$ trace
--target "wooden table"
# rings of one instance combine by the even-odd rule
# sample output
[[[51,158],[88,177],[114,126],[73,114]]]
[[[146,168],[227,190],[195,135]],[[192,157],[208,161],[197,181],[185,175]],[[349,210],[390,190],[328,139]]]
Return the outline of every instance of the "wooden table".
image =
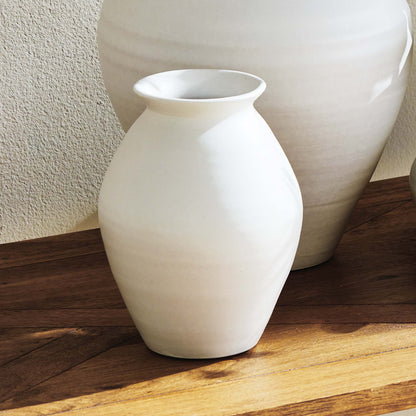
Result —
[[[358,205],[334,258],[324,265],[291,274],[265,333],[257,347],[247,353],[220,360],[182,360],[163,357],[151,352],[145,347],[131,321],[110,273],[98,229],[0,246],[0,366],[0,415],[17,415],[150,415],[377,415],[416,406],[416,208],[411,199],[406,177],[370,184]]]

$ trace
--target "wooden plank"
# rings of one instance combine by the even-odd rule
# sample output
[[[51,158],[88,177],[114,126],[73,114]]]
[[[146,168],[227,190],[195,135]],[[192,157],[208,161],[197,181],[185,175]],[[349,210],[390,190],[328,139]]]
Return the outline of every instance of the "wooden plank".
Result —
[[[24,391],[29,387],[35,386],[71,368],[116,345],[119,345],[135,335],[134,331],[130,329],[103,329],[74,329],[68,332],[54,340],[6,364],[1,367],[0,390],[0,402],[3,402],[13,397],[20,392]]]
[[[68,308],[66,309],[20,310],[5,310],[0,312],[0,328],[35,328],[39,327],[50,328],[83,327],[107,327],[111,326],[126,327],[133,327],[134,324],[126,308],[118,308],[76,309]]]
[[[227,382],[219,380],[215,383],[199,387],[188,386],[185,390],[178,389],[167,394],[146,397],[146,395],[120,401],[115,399],[112,403],[99,405],[89,402],[89,396],[78,397],[78,402],[84,404],[82,409],[70,409],[59,413],[63,415],[108,416],[117,416],[121,414],[166,415],[196,415],[201,416],[222,415],[226,416],[268,409],[278,408],[285,405],[297,403],[365,390],[381,388],[387,385],[411,381],[416,377],[416,348],[405,348],[405,349],[320,365],[294,369],[292,371],[276,372],[271,369],[268,374],[237,379]],[[47,404],[48,408],[45,413],[45,407],[25,407],[15,410],[8,410],[8,416],[24,415],[29,416],[54,414],[58,402]],[[386,363],[388,363],[388,371],[386,371]]]
[[[364,224],[378,217],[380,217],[396,209],[410,201],[398,201],[372,206],[365,206],[358,208],[356,208],[353,212],[345,231],[347,232]]]
[[[0,310],[42,309],[83,308],[123,308],[124,304],[111,273],[105,254],[101,252],[82,256],[73,257],[26,265],[3,270],[1,275]]]
[[[0,269],[30,264],[64,258],[100,252],[104,250],[102,243],[99,229],[94,229],[81,232],[72,233],[41,238],[0,245]]]
[[[235,414],[235,409],[242,411],[275,407],[289,403],[293,403],[365,389],[369,387],[375,388],[384,386],[387,382],[396,383],[413,379],[416,374],[416,349],[405,350],[365,357],[345,362],[337,362],[315,367],[309,367],[287,372],[277,373],[240,380],[235,380],[231,383],[219,383],[205,387],[174,392],[171,394],[120,403],[114,403],[96,408],[89,408],[69,413],[92,416],[104,414],[111,416],[119,415],[121,411],[125,413],[134,412],[141,414],[155,414],[176,415],[180,414],[207,415],[219,414],[228,415]],[[384,369],[385,361],[389,362],[389,372]],[[301,379],[303,388],[298,388]],[[403,366],[404,361],[407,365]]]
[[[307,324],[330,323],[334,324],[373,323],[415,323],[416,305],[412,304],[334,305],[281,305],[279,302],[268,324]],[[10,310],[2,311],[0,315],[0,328],[34,328],[101,327],[117,326],[122,327],[133,327],[134,325],[127,310],[123,308],[117,309],[101,309],[79,309],[25,310]]]
[[[359,210],[365,206],[369,206],[374,207],[380,204],[385,204],[390,202],[407,201],[412,200],[412,197],[409,182],[409,176],[402,176],[404,177],[393,178],[386,180],[377,181],[369,183],[358,203],[356,208]]]
[[[382,215],[398,207],[405,202],[408,202],[412,200],[408,177],[402,177],[386,180],[373,182],[368,185],[361,198],[358,202],[351,216],[349,223],[347,227],[347,231],[374,218]]]
[[[335,327],[331,325],[309,325],[268,327],[261,341],[256,348],[247,353],[221,360],[176,360],[154,354],[145,348],[144,343],[135,343],[114,348],[54,378],[27,390],[2,404],[2,408],[10,408],[45,403],[41,408],[43,413],[32,412],[27,415],[50,414],[67,410],[95,406],[144,398],[156,397],[181,391],[236,381],[251,378],[255,379],[272,373],[283,373],[299,369],[339,362],[346,362],[351,359],[393,350],[403,350],[416,346],[416,324],[411,325],[371,325],[358,327],[353,325],[347,325]]]
[[[84,327],[103,327],[108,326],[129,327],[133,327],[134,324],[126,308],[113,309],[109,308],[85,309],[75,309],[70,308],[66,309],[41,309],[9,310],[1,311],[0,316],[0,328],[39,328],[37,327],[51,328]]]
[[[345,234],[333,258],[328,262],[317,267],[298,271],[292,272],[287,281],[279,300],[279,305],[361,304],[416,303],[415,277],[416,273],[416,205],[412,202],[407,202],[393,211],[359,226]]]
[[[307,415],[311,416],[315,415],[322,416],[378,416],[386,412],[394,412],[407,409],[412,409],[416,407],[416,380],[403,383],[387,385],[379,388],[362,390],[358,392],[343,394],[316,400],[287,405],[276,408],[244,413],[239,413],[238,416],[292,416]],[[392,396],[400,399],[397,401],[391,400]]]
[[[278,324],[332,324],[335,326],[341,324],[361,325],[371,323],[391,323],[395,324],[406,323],[414,323],[416,320],[416,304],[385,304],[363,305],[359,304],[355,305],[304,305],[300,306],[294,305],[280,305],[279,302],[270,320],[269,325]]]
[[[69,328],[55,329],[35,328],[31,329],[25,328],[15,328],[7,329],[0,325],[0,367],[9,362],[45,345],[55,339],[65,334],[73,329]]]

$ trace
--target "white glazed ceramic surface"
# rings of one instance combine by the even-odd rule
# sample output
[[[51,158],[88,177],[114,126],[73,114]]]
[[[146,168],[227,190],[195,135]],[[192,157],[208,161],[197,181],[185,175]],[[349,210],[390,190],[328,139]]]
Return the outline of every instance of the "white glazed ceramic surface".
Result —
[[[416,158],[414,162],[412,165],[409,181],[411,190],[412,191],[413,199],[415,202],[416,204]]]
[[[212,70],[185,70],[159,74],[143,79],[134,88],[147,104],[147,109],[132,126],[115,155],[103,182],[99,203],[99,217],[102,234],[111,268],[126,304],[137,327],[149,348],[165,355],[190,358],[209,358],[231,355],[248,350],[257,343],[264,330],[293,263],[300,236],[302,217],[302,204],[300,190],[294,174],[284,153],[267,124],[254,108],[253,103],[266,87],[260,78],[239,72]]]
[[[106,86],[115,109],[125,129],[131,125],[143,109],[131,91],[131,85],[140,77],[159,71],[189,67],[223,67],[256,73],[268,82],[269,88],[258,104],[258,108],[276,134],[294,169],[302,191],[304,203],[304,223],[295,268],[303,268],[323,262],[331,256],[343,232],[348,216],[372,174],[397,116],[404,94],[409,71],[412,42],[410,13],[406,0],[243,0],[235,1],[213,0],[104,0],[98,35],[101,64]]]

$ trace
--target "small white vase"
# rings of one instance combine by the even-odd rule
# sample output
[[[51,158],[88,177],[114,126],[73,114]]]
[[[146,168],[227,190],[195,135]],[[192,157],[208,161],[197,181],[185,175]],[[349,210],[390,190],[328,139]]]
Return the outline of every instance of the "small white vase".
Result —
[[[253,103],[265,90],[265,83],[259,78],[242,72],[219,70],[180,70],[157,74],[143,79],[135,85],[135,91],[145,102],[148,107],[128,131],[105,176],[99,199],[99,217],[102,234],[111,269],[130,313],[144,341],[149,348],[164,355],[188,358],[211,358],[232,355],[245,351],[256,345],[264,330],[292,265],[299,240],[302,218],[302,201],[297,181],[288,160],[267,124],[254,108]]]

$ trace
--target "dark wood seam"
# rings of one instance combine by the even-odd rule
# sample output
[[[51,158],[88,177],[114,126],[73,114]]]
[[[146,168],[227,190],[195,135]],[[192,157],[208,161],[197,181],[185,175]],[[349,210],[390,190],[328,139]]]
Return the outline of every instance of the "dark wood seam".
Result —
[[[407,200],[403,202],[398,203],[400,204],[391,209],[387,211],[382,214],[376,215],[363,222],[352,227],[347,229],[344,233],[345,234],[349,233],[354,230],[355,230],[365,224],[369,223],[369,222],[382,217],[405,205],[410,202],[411,202],[411,200]],[[382,205],[384,204],[379,204]]]
[[[27,352],[4,363],[0,365],[0,368],[4,367],[11,363],[20,359],[40,349],[57,340],[61,338],[63,336],[68,334],[65,333],[60,336],[58,336],[47,342]]]

